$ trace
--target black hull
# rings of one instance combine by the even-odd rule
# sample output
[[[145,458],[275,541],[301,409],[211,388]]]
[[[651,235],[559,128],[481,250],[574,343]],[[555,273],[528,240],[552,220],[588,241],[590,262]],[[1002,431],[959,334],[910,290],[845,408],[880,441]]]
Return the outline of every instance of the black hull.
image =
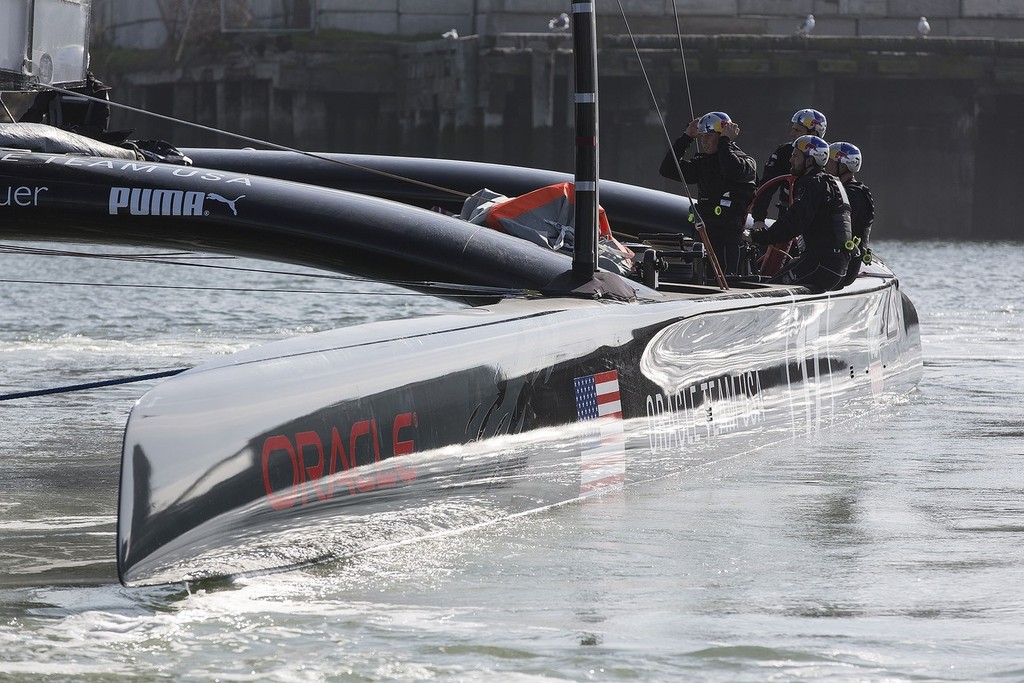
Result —
[[[261,571],[339,557],[444,529],[567,502],[597,491],[675,472],[698,459],[737,454],[862,414],[878,402],[910,391],[922,373],[916,314],[890,275],[876,269],[839,297],[773,290],[736,297],[691,297],[662,302],[622,304],[551,299],[505,301],[488,310],[425,319],[374,324],[286,341],[217,361],[164,382],[141,399],[127,423],[121,485],[117,562],[125,584],[168,582]],[[622,416],[581,420],[575,383],[614,372]]]
[[[0,234],[5,239],[50,240],[133,245],[223,253],[283,262],[404,284],[412,288],[435,282],[467,286],[543,290],[571,268],[571,259],[528,242],[434,212],[365,195],[230,171],[84,156],[0,151],[0,197],[5,197]]]
[[[574,181],[574,174],[561,172],[489,163],[441,159],[343,154],[302,155],[288,152],[190,148],[182,150],[201,166],[272,177],[349,191],[388,199],[425,208],[439,207],[458,213],[466,196],[485,188],[513,197],[548,185]],[[645,233],[684,233],[692,237],[694,232],[686,220],[690,204],[686,197],[612,181],[602,181],[600,185],[600,204],[606,211],[613,230],[621,234],[634,235]]]

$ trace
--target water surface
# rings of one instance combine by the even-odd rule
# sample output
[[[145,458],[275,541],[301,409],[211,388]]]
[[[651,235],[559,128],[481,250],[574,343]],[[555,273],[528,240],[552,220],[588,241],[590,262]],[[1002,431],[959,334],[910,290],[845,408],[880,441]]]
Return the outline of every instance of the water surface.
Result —
[[[315,567],[189,590],[182,586],[125,590],[116,583],[113,542],[121,429],[144,383],[0,403],[0,680],[243,680],[310,681],[421,680],[953,681],[1024,680],[1024,402],[1024,298],[1016,281],[1024,266],[1021,244],[879,243],[875,249],[898,272],[921,317],[926,372],[917,393],[866,418],[796,442],[688,469],[678,475],[486,527]],[[0,311],[0,392],[32,389],[194,365],[203,359],[276,339],[376,319],[441,311],[454,306],[361,282],[335,282],[257,272],[215,271],[139,262],[0,254],[5,305]],[[57,281],[236,287],[240,291],[127,288],[38,284]]]

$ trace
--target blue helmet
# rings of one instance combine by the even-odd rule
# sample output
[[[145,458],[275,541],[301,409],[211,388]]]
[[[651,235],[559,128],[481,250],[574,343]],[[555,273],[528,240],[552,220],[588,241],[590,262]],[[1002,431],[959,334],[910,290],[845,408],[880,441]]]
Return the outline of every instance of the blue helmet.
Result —
[[[792,123],[800,125],[816,136],[824,137],[826,132],[827,120],[824,114],[814,109],[801,109],[794,114],[792,118]]]
[[[851,143],[845,142],[836,142],[829,145],[829,159],[846,166],[853,174],[860,170],[862,163],[862,155],[860,149]]]
[[[806,157],[810,157],[820,167],[824,167],[829,157],[829,146],[827,142],[818,136],[810,135],[805,135],[797,138],[794,142],[794,148],[800,152]]]

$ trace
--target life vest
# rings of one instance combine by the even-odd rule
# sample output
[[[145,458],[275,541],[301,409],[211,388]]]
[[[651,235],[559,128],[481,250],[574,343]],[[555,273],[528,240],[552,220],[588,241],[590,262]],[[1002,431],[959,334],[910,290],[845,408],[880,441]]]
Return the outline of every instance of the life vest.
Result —
[[[575,192],[573,183],[565,182],[544,187],[495,205],[486,213],[486,225],[496,230],[535,241],[531,235],[537,233],[548,236],[546,242],[549,247],[557,249],[554,245],[560,235],[564,238],[566,232],[565,228],[573,229]],[[604,209],[599,207],[599,234],[602,239],[612,239],[610,226]]]
[[[471,222],[530,241],[553,250],[571,252],[574,245],[575,192],[573,183],[564,182],[548,186],[511,198],[486,190],[481,190],[466,200],[460,217]],[[613,264],[620,273],[628,273],[632,267],[633,252],[614,238],[604,209],[599,206],[598,215],[599,244],[598,249],[602,268]]]

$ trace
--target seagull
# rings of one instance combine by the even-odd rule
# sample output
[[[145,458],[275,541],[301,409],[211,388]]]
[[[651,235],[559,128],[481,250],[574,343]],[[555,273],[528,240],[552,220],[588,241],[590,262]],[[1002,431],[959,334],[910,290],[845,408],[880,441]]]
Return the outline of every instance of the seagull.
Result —
[[[557,17],[553,18],[548,21],[548,29],[555,31],[565,31],[570,28],[569,15],[563,12]]]
[[[922,37],[927,36],[930,32],[931,28],[929,22],[925,16],[921,16],[919,21],[917,25],[917,31],[918,35]]]
[[[459,39],[459,34],[455,28],[452,28],[442,34],[441,37],[445,39]]]
[[[799,35],[809,35],[815,26],[815,19],[813,14],[808,14],[802,24],[797,28],[796,33]]]

